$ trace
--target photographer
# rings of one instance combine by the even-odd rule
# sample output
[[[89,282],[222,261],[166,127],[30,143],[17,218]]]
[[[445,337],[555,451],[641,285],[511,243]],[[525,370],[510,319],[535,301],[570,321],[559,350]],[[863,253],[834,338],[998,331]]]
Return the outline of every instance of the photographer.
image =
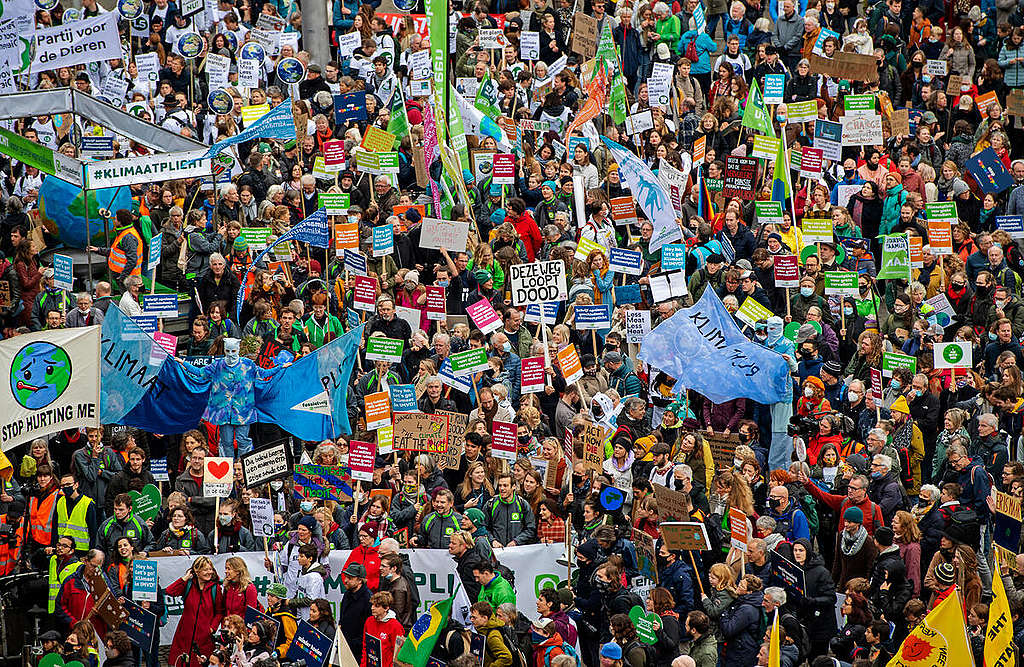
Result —
[[[272,630],[269,626],[267,621],[260,620],[251,625],[245,638],[241,637],[236,637],[236,650],[232,658],[232,664],[238,667],[276,667],[278,663],[275,649],[270,645]]]

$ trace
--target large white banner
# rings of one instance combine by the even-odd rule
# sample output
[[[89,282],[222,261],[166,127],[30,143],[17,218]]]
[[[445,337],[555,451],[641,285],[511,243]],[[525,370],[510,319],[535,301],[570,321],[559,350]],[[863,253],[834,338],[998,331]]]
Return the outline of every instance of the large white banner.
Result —
[[[212,169],[212,158],[204,158],[205,150],[196,151],[156,154],[90,163],[86,163],[86,188],[95,189],[169,180],[210,176]]]
[[[566,568],[555,561],[565,553],[563,544],[519,546],[496,550],[498,559],[515,573],[515,585],[517,596],[517,608],[529,618],[535,618],[537,592],[544,588],[554,587],[567,576]],[[426,611],[430,605],[448,597],[458,588],[452,617],[468,625],[469,601],[465,594],[455,568],[455,562],[446,550],[409,549],[402,552],[408,554],[422,604],[417,614]],[[236,554],[223,554],[212,557],[217,570],[223,578],[225,560],[232,555],[240,556],[245,560],[262,603],[266,604],[266,589],[273,580],[273,573],[264,567],[264,555],[261,551]],[[325,582],[326,596],[333,607],[336,619],[344,589],[340,574],[351,551],[331,551],[329,558],[330,575]],[[195,557],[157,557],[159,585],[164,588],[186,573]],[[182,598],[167,596],[168,622],[161,630],[161,645],[170,645],[182,611]]]
[[[0,388],[8,397],[0,403],[0,444],[5,451],[30,440],[65,429],[86,426],[99,427],[100,361],[100,326],[92,326],[72,329],[41,331],[0,341],[0,368],[8,388]]]
[[[118,12],[109,12],[92,18],[76,21],[52,28],[36,31],[34,35],[36,50],[32,65],[33,71],[41,71],[112,59],[121,59],[123,55],[117,27]]]

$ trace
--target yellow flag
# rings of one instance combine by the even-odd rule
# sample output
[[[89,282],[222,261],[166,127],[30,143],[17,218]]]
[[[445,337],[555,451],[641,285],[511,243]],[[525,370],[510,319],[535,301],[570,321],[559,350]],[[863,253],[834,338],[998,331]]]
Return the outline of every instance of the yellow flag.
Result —
[[[970,667],[971,651],[966,632],[966,626],[958,589],[936,606],[908,636],[901,645],[895,657],[889,662],[887,667],[943,667],[954,664],[958,667]]]
[[[1013,631],[1012,618],[1005,589],[1000,574],[999,553],[996,549],[995,558],[995,565],[993,573],[993,600],[990,605],[987,628],[984,645],[984,664],[988,667],[1015,667],[1015,652],[1013,644]]]
[[[770,635],[769,652],[768,667],[780,667],[781,654],[779,626],[779,611],[777,608],[772,625]]]

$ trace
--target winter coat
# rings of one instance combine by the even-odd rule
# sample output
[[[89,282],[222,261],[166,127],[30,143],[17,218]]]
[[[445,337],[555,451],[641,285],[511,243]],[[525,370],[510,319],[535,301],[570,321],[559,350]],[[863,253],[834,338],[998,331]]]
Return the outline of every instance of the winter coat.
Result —
[[[370,600],[371,594],[369,589],[364,583],[359,589],[352,591],[346,590],[341,600],[338,615],[339,623],[342,633],[354,655],[362,655],[363,639],[363,632],[366,620],[371,616],[371,609]]]
[[[677,52],[685,57],[685,53],[690,42],[694,42],[698,57],[698,61],[691,65],[691,75],[709,74],[711,71],[711,54],[715,52],[717,48],[715,41],[704,31],[688,30],[681,35],[677,47]]]
[[[216,532],[216,541],[214,537],[215,533],[211,532],[208,537],[209,543],[215,546],[215,553],[232,553],[257,551],[258,549],[255,539],[250,531],[241,525],[241,520],[237,519],[228,527],[220,526]]]
[[[200,659],[200,654],[209,656],[214,649],[212,634],[219,626],[225,613],[223,590],[219,582],[213,581],[207,583],[202,588],[193,580],[186,581],[180,578],[166,588],[166,595],[173,597],[183,597],[183,611],[173,638],[167,664],[178,665],[180,656],[189,653],[193,639],[198,646],[198,652],[192,652],[188,665],[182,667],[199,667],[203,664]]]
[[[535,518],[530,504],[515,493],[511,501],[506,502],[497,496],[491,499],[485,510],[488,532],[501,544],[506,545],[513,540],[518,545],[530,544],[536,541],[537,535]]]
[[[156,486],[156,481],[149,470],[144,469],[138,474],[134,473],[130,468],[126,466],[112,478],[107,487],[104,502],[107,514],[111,515],[113,511],[114,498],[118,495],[132,491],[141,492],[143,487],[148,484]]]
[[[763,592],[758,591],[741,595],[723,612],[719,622],[724,642],[721,658],[721,665],[754,665],[763,637],[761,629]]]
[[[834,608],[836,600],[835,585],[831,575],[820,555],[808,549],[808,557],[804,567],[805,595],[794,601],[798,617],[807,630],[811,640],[823,640],[835,635],[837,630]],[[808,541],[805,546],[810,546]]]
[[[907,569],[901,555],[899,547],[894,545],[878,555],[873,566],[870,581],[869,598],[876,608],[888,618],[897,619],[901,618],[903,607],[913,596],[913,583],[907,575]],[[888,581],[888,589],[883,590],[881,586]]]
[[[904,490],[895,472],[890,471],[880,478],[869,480],[868,495],[870,499],[881,507],[882,515],[886,525],[891,525],[892,519],[896,511],[903,509]]]
[[[258,592],[255,585],[251,581],[245,589],[241,589],[237,586],[226,583],[223,589],[224,593],[224,597],[225,615],[238,615],[244,618],[247,606],[259,609]]]
[[[794,11],[791,17],[780,15],[773,26],[772,43],[778,50],[783,60],[800,57],[801,49],[803,45],[804,19],[800,12]]]

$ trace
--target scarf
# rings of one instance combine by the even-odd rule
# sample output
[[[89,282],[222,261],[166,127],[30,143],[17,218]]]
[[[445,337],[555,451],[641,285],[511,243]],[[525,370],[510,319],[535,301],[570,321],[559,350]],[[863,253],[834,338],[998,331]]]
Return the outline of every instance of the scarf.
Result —
[[[913,428],[913,420],[908,417],[908,420],[897,430],[892,434],[892,442],[897,451],[901,448],[906,448],[908,452],[910,450]]]
[[[857,531],[851,535],[848,531],[843,530],[841,549],[844,556],[851,557],[859,553],[864,544],[868,535],[867,531],[862,524]]]

